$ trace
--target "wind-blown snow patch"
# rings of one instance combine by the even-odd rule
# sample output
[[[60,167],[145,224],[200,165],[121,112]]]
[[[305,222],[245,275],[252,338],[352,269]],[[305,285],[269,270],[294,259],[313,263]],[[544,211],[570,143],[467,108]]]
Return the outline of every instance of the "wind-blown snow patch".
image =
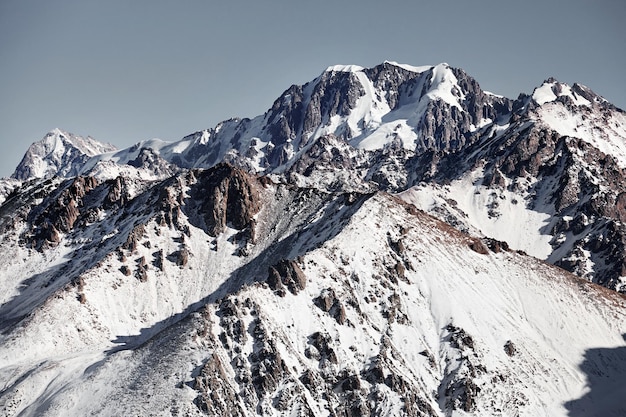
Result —
[[[478,170],[445,186],[427,185],[419,185],[399,194],[402,199],[425,211],[452,223],[458,222],[461,228],[488,237],[507,242],[513,250],[521,250],[540,259],[547,259],[552,252],[551,242],[552,237],[547,231],[554,209],[547,205],[543,208],[538,205],[531,209],[527,205],[527,201],[520,198],[520,195],[509,191],[492,189],[476,183],[482,171]],[[441,210],[447,206],[448,214],[442,214]],[[446,216],[456,217],[456,219],[446,218]]]

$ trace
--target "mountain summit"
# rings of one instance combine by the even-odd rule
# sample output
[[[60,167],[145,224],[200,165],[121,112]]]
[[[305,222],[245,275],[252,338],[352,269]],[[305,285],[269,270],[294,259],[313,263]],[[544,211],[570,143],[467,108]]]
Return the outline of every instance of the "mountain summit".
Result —
[[[264,114],[251,119],[234,118],[171,143],[151,139],[122,150],[56,130],[30,148],[11,180],[3,180],[0,216],[0,408],[6,416],[160,415],[167,416],[310,416],[625,415],[620,383],[626,376],[626,188],[626,114],[586,88],[549,79],[531,93],[510,99],[485,92],[471,76],[446,64],[419,67],[387,62],[371,68],[349,65],[330,66],[310,83],[288,87]]]
[[[101,143],[90,137],[85,138],[62,131],[57,128],[45,135],[43,139],[31,145],[11,177],[20,180],[27,180],[35,178],[48,178],[58,175],[66,177],[76,176],[87,160],[93,156],[116,150],[113,145]]]

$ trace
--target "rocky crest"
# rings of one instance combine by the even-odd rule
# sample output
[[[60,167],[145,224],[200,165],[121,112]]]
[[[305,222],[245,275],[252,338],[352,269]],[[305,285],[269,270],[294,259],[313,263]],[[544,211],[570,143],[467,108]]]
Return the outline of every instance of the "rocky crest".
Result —
[[[258,189],[263,185],[244,171],[226,164],[221,164],[209,170],[194,171],[195,183],[190,191],[190,204],[187,205],[187,209],[197,212],[210,236],[215,236],[223,232],[228,225],[239,230],[246,229],[250,239],[254,240],[255,226],[255,216],[260,208],[260,201]]]

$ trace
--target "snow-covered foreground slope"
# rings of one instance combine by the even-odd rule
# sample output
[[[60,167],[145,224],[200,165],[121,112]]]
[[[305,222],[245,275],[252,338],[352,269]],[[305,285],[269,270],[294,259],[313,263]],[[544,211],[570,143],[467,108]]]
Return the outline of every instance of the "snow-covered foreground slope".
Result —
[[[527,256],[500,250],[494,241],[483,242],[461,233],[386,194],[329,194],[259,181],[239,172],[199,172],[154,186],[127,205],[125,217],[105,210],[97,224],[90,235],[69,231],[58,246],[38,256],[18,248],[4,262],[3,282],[13,282],[15,301],[3,304],[3,312],[29,314],[4,324],[0,348],[0,409],[6,416],[163,415],[320,415],[511,415],[530,416],[593,415],[593,410],[618,417],[626,411],[619,395],[626,372],[626,300],[617,293],[598,287]],[[65,263],[81,264],[87,256],[98,261],[79,275],[60,278],[67,282],[47,285],[39,279]],[[209,222],[214,192],[227,189],[227,226]],[[43,301],[24,296],[32,285],[57,286]],[[18,268],[30,271],[31,280],[19,281],[7,279]],[[81,235],[94,242],[73,240]]]

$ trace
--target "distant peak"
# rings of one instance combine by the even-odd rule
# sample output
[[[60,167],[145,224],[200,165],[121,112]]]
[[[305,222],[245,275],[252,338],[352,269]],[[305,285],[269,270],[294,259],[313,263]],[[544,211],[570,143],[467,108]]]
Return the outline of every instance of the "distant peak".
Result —
[[[589,105],[592,97],[587,88],[583,89],[576,83],[573,88],[567,84],[559,81],[553,77],[550,77],[543,82],[541,86],[535,88],[532,94],[532,98],[537,104],[542,105],[547,103],[556,101],[559,97],[565,96],[570,98],[575,105]]]
[[[90,137],[82,137],[62,130],[56,127],[50,131],[40,140],[31,144],[11,178],[22,180],[27,180],[35,178],[49,178],[55,176],[71,177],[77,174],[82,163],[90,157],[117,149],[111,144],[102,143]]]
[[[46,137],[67,136],[68,136],[68,133],[64,131],[57,127],[49,131],[45,136]]]

